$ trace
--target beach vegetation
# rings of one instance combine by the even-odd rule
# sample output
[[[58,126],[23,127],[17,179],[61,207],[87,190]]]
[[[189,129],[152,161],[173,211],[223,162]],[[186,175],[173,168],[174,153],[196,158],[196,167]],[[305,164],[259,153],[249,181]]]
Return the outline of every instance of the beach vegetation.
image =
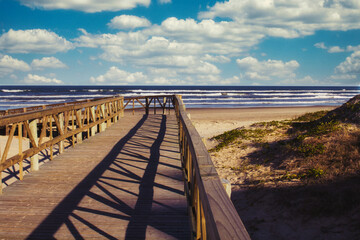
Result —
[[[258,143],[262,142],[262,138],[268,134],[274,131],[274,130],[265,129],[261,128],[249,129],[241,128],[243,129],[235,129],[228,131],[225,132],[210,139],[218,141],[218,144],[213,148],[208,151],[213,152],[217,152],[235,142],[242,143],[242,140],[250,140],[254,142]]]
[[[292,120],[294,122],[309,122],[317,120],[325,116],[328,112],[329,111],[315,111],[317,112],[312,112],[304,114]]]
[[[209,151],[216,154],[220,158],[226,150],[239,160],[238,166],[243,167],[235,167],[236,171],[245,173],[259,169],[263,170],[247,175],[247,182],[255,182],[250,179],[261,179],[261,183],[298,180],[302,182],[321,181],[329,181],[340,176],[355,174],[360,173],[360,126],[350,122],[340,117],[339,110],[336,109],[330,112],[326,111],[311,112],[290,120],[263,122],[256,123],[246,128],[240,128],[229,131],[214,137],[212,139],[217,141],[217,145]],[[340,112],[347,115],[347,119],[354,119],[352,115],[344,110],[352,111],[357,108],[345,103],[345,109]],[[357,116],[358,112],[353,113]]]

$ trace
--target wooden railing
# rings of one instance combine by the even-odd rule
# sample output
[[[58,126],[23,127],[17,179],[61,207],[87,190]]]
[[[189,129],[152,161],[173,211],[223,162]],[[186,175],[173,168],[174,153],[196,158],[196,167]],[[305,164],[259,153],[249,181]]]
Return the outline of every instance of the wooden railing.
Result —
[[[19,179],[22,180],[24,175],[23,164],[23,159],[30,159],[30,167],[31,171],[37,171],[39,168],[39,153],[47,148],[49,154],[48,159],[52,161],[54,153],[54,147],[57,147],[57,153],[63,153],[66,141],[73,146],[77,143],[81,143],[84,138],[88,138],[94,135],[98,132],[102,132],[113,123],[118,121],[123,115],[126,108],[134,111],[138,108],[145,109],[146,114],[149,114],[150,108],[154,108],[154,114],[159,107],[164,114],[166,109],[171,107],[166,105],[174,100],[172,96],[148,96],[132,98],[124,98],[120,96],[96,99],[78,102],[70,102],[62,105],[38,106],[26,108],[7,110],[6,115],[0,116],[0,135],[6,136],[6,143],[4,147],[0,146],[0,194],[2,190],[2,175],[3,171],[17,164],[18,168],[17,174]],[[8,157],[10,148],[13,144],[13,138],[18,138],[18,154]],[[30,146],[23,146],[23,139],[28,140]]]
[[[133,114],[137,107],[145,110],[146,115],[150,113],[150,108],[153,108],[155,115],[158,108],[164,113],[174,107],[179,125],[180,150],[185,182],[185,192],[188,199],[190,214],[193,225],[194,238],[199,239],[250,239],[244,226],[222,184],[205,146],[198,133],[185,112],[185,108],[180,95],[162,95],[160,96],[150,96],[126,98],[119,96],[68,103],[60,105],[43,106],[7,111],[6,115],[0,116],[0,135],[7,135],[7,141],[4,150],[0,152],[1,161],[0,166],[0,184],[1,182],[1,173],[6,169],[17,164],[19,165],[19,178],[23,179],[23,160],[29,158],[31,163],[31,170],[38,171],[38,152],[48,148],[50,153],[49,160],[53,159],[53,149],[56,144],[59,153],[63,152],[65,139],[73,146],[77,143],[82,142],[83,138],[88,138],[103,131],[113,123],[118,121],[124,114],[125,109],[133,110]],[[10,146],[14,137],[19,137],[18,154],[7,158]],[[23,152],[22,137],[29,139],[30,147]]]
[[[156,99],[160,106],[159,108],[166,108],[166,104],[169,104],[168,108],[170,108],[170,103],[169,99],[172,100],[172,95],[162,95],[160,96],[148,96],[134,97],[130,97],[124,98],[125,103],[125,107],[136,109],[135,108],[136,105],[140,104],[141,107],[149,109],[153,100],[154,110],[156,107]],[[11,115],[22,113],[31,112],[40,110],[49,109],[65,106],[74,105],[81,105],[81,104],[104,99],[110,99],[107,97],[102,98],[95,98],[72,102],[67,102],[54,104],[40,105],[22,108],[17,108],[5,110],[0,110],[0,116]],[[161,103],[161,97],[164,100]]]
[[[180,150],[185,179],[185,190],[188,197],[191,215],[196,239],[250,239],[250,238],[235,208],[227,194],[222,184],[208,152],[202,140],[186,113],[185,106],[182,101],[181,96],[177,95],[174,99],[175,110],[179,124]]]

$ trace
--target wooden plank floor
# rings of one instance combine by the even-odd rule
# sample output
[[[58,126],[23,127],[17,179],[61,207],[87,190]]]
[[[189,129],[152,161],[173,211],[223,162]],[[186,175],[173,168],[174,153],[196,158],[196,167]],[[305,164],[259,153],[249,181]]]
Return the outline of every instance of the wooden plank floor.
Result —
[[[147,116],[139,115],[129,115],[103,132],[66,151],[51,162],[44,164],[39,171],[26,175],[23,181],[19,181],[6,188],[0,198],[0,239],[182,239],[190,239],[190,226],[180,164],[178,141],[178,130],[175,116],[151,115]]]

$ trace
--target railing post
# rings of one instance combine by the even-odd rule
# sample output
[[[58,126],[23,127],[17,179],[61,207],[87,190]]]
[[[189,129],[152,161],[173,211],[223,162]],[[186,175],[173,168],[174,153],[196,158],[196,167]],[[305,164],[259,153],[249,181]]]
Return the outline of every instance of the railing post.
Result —
[[[31,121],[30,121],[29,125],[30,133],[32,136],[36,144],[38,141],[37,126],[38,120],[36,119]],[[31,168],[32,171],[36,171],[39,170],[39,156],[40,155],[36,154],[31,157],[30,156]],[[31,145],[33,144],[30,143],[30,147],[36,147]]]
[[[150,98],[146,97],[146,105],[145,112],[146,110],[146,115],[149,115],[149,99]]]
[[[79,117],[79,119],[77,119],[77,123],[75,127],[75,130],[78,126],[80,128],[82,127],[81,124],[82,110],[80,109],[78,110],[76,115],[80,116]],[[82,143],[82,140],[83,136],[82,132],[81,132],[77,134],[76,137],[76,142],[78,143]]]
[[[105,131],[106,127],[106,123],[104,120],[101,124],[100,122],[99,131],[100,132],[101,132]],[[105,104],[103,104],[99,107],[101,108],[101,113],[103,120],[105,117]]]
[[[118,111],[119,107],[118,109],[118,101],[114,101],[113,104],[113,109],[114,113],[117,113]],[[116,114],[114,117],[114,122],[115,124],[118,120],[118,115]]]
[[[122,97],[120,101],[120,117],[124,117],[124,98]]]
[[[166,97],[163,97],[163,116],[165,114],[166,102]]]
[[[135,99],[133,99],[133,104],[132,102],[133,108],[133,116],[135,113]]]
[[[109,102],[105,104],[105,116],[107,117],[111,115],[111,107]],[[111,125],[111,120],[112,122],[111,117],[110,119],[106,121],[106,128],[110,127]]]
[[[95,108],[93,105],[90,109],[91,115],[94,118],[93,121],[96,121]],[[91,127],[91,136],[94,136],[96,133],[97,127],[96,125],[93,127]]]
[[[154,102],[154,115],[156,115],[156,97],[153,98]]]
[[[64,113],[60,113],[59,115],[58,113],[59,124],[61,131],[65,132],[64,131]],[[64,151],[64,141],[65,140],[59,142],[59,153],[63,153]],[[60,132],[59,133],[60,135]]]

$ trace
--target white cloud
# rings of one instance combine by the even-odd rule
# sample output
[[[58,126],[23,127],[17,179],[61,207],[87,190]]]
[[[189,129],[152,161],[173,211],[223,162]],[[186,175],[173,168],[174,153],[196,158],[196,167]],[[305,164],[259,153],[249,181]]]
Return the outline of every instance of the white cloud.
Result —
[[[58,9],[70,9],[75,10],[92,13],[96,12],[107,11],[118,11],[128,9],[133,9],[139,5],[148,7],[151,1],[152,0],[101,0],[103,1],[95,0],[63,0],[59,1],[49,0],[34,0],[30,1],[26,0],[18,0],[24,5],[33,8],[37,8],[49,10]]]
[[[245,0],[241,1],[235,0],[228,0],[230,1],[218,2],[213,6],[208,8],[208,11],[200,12],[199,19],[213,19],[217,17],[229,18],[246,26],[252,26],[256,29],[259,28],[268,35],[278,37],[292,38],[314,34],[313,33],[318,30],[339,30],[344,31],[352,29],[358,29],[360,26],[360,21],[357,20],[360,13],[360,4],[355,0],[287,0]]]
[[[279,82],[282,85],[289,86],[287,85],[304,86],[324,85],[333,85],[331,84],[327,84],[314,79],[310,76],[305,76],[304,78],[298,79],[292,78],[294,79],[286,79]]]
[[[0,38],[0,49],[6,52],[15,53],[43,53],[50,54],[58,52],[65,52],[73,48],[73,44],[62,37],[58,36],[56,33],[41,29],[23,30],[17,30],[10,29],[8,32],[3,34]]]
[[[357,79],[357,76],[354,74],[339,74],[337,75],[333,75],[329,78],[331,79],[336,80],[353,80]]]
[[[239,77],[237,76],[232,76],[234,77],[224,79],[218,82],[218,84],[225,85],[239,85],[241,81]]]
[[[329,79],[338,81],[339,80],[343,83],[352,84],[350,85],[359,84],[360,82],[360,50],[354,52],[335,68],[334,73],[334,75],[330,76]]]
[[[165,85],[175,84],[179,84],[178,80],[174,79],[170,79],[165,77],[156,77],[150,80],[148,80],[144,83],[148,84]]]
[[[336,53],[343,52],[346,50],[338,46],[327,47],[323,42],[320,42],[313,45],[317,48],[318,48],[326,50],[330,53]],[[353,47],[349,46],[348,47],[347,49],[351,49]]]
[[[255,58],[251,57],[247,57],[242,59],[237,59],[236,61],[241,70],[243,70],[242,78],[250,80],[257,80],[266,81],[273,80],[275,81],[291,79],[295,78],[296,74],[294,72],[299,66],[298,62],[294,60],[288,62],[284,62],[279,60],[272,60],[270,59],[266,61],[259,61]]]
[[[360,45],[356,46],[353,46],[349,45],[348,47],[347,45],[346,51],[351,52],[360,51]]]
[[[330,47],[328,50],[329,53],[336,53],[342,52],[346,51],[338,46],[332,46],[334,47]]]
[[[202,59],[202,60],[207,61],[214,62],[223,63],[227,63],[231,61],[231,59],[225,56],[219,55],[217,56],[206,54],[205,55]]]
[[[113,66],[103,75],[101,75],[97,77],[91,77],[90,80],[92,83],[107,84],[128,84],[143,83],[147,80],[147,76],[140,72],[131,73],[117,68],[117,67]]]
[[[347,57],[345,61],[339,64],[335,69],[335,73],[338,74],[360,74],[360,51],[357,51],[353,53],[348,57]]]
[[[5,55],[1,55],[0,53],[0,76],[3,76],[11,73],[15,71],[30,71],[31,69],[31,67],[25,62],[24,61],[13,58],[11,56]]]
[[[28,74],[24,79],[24,81],[23,82],[27,84],[63,84],[63,81],[59,80],[55,78],[49,78],[42,76],[30,74]]]
[[[32,61],[31,66],[36,69],[51,68],[66,68],[67,66],[62,62],[58,59],[54,57],[45,57],[41,59],[35,59]]]
[[[317,48],[323,49],[327,49],[327,48],[323,42],[320,42],[313,45]]]
[[[202,44],[198,43],[188,42],[173,40],[169,37],[153,36],[148,34],[149,30],[125,33],[126,32],[120,32],[116,34],[108,34],[92,35],[83,30],[84,35],[76,39],[78,46],[95,47],[100,47],[104,52],[99,56],[104,60],[138,67],[143,69],[150,74],[149,79],[155,79],[158,77],[163,77],[167,79],[177,78],[179,81],[187,79],[191,75],[191,79],[200,79],[204,75],[208,76],[209,74],[216,75],[220,74],[220,70],[215,65],[209,62],[227,62],[231,60],[227,57],[222,55],[203,55],[203,48],[206,43]],[[148,29],[155,29],[158,33],[162,32],[162,28],[156,27]],[[152,75],[155,70],[162,75]],[[182,74],[181,80],[177,77]]]
[[[171,0],[159,0],[157,1],[161,4],[165,4],[170,3],[173,1]]]
[[[123,15],[115,17],[114,17],[108,25],[110,28],[117,29],[133,29],[143,27],[148,27],[151,25],[150,21],[145,18],[141,17],[134,16],[128,15]]]

